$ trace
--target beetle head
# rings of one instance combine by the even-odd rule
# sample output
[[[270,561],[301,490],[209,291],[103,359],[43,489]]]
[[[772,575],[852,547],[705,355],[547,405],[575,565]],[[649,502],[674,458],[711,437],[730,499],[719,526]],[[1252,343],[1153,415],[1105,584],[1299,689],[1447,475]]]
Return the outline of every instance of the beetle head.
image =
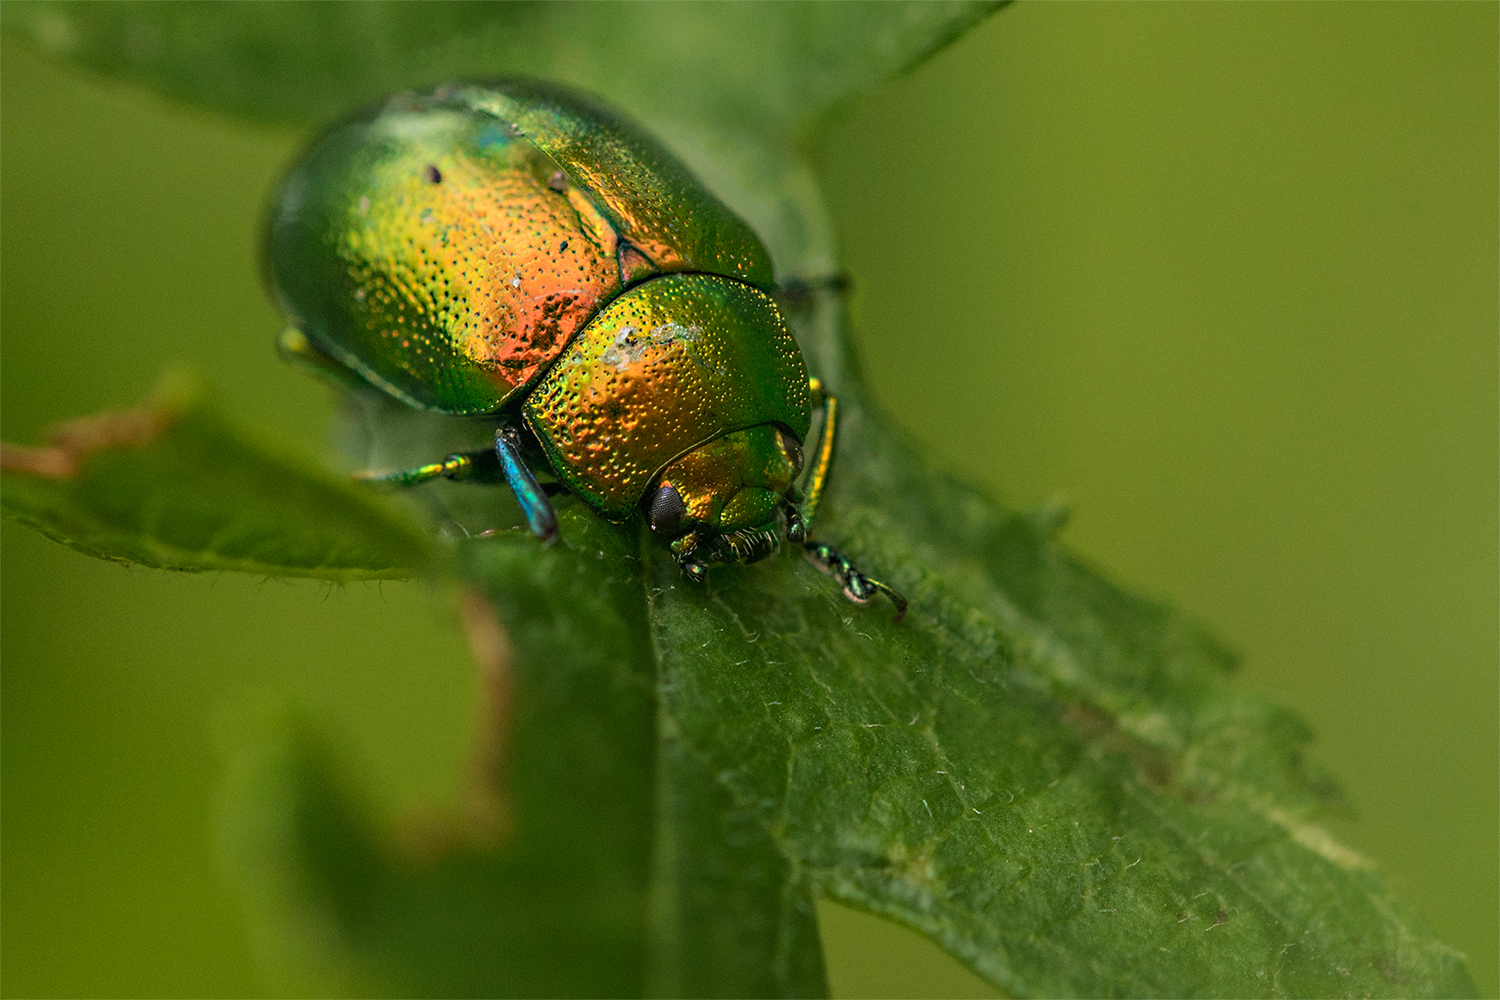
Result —
[[[775,425],[765,424],[727,434],[686,453],[662,470],[655,490],[649,492],[643,505],[648,522],[657,536],[674,541],[674,550],[681,556],[701,547],[708,561],[747,561],[752,551],[734,543],[741,538],[760,556],[774,548],[774,524],[778,510],[802,465],[801,446],[792,435]],[[769,533],[769,547],[759,538]]]

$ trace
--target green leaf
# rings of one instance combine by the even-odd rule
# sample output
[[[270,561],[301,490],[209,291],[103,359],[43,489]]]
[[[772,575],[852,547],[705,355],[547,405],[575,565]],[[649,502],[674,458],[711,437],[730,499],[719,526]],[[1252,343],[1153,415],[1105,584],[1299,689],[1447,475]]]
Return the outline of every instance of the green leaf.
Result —
[[[491,681],[488,719],[495,758],[481,761],[482,784],[462,817],[432,817],[407,827],[403,851],[396,851],[340,777],[328,751],[295,720],[282,729],[282,739],[253,743],[235,767],[234,813],[223,834],[257,904],[271,916],[261,926],[290,972],[278,989],[414,995],[635,996],[646,992],[647,950],[643,945],[652,837],[653,663],[645,638],[638,563],[627,535],[577,510],[562,523],[572,543],[589,547],[586,559],[563,547],[539,552],[531,539],[518,533],[460,547],[469,575],[507,582],[486,592],[496,608],[471,597],[466,616],[502,614],[510,634],[495,631],[480,657]],[[307,952],[308,937],[342,943],[342,950]]]
[[[1053,541],[1057,513],[1018,514],[939,473],[869,408],[855,406],[823,534],[912,598],[905,622],[889,623],[889,607],[851,607],[829,581],[791,551],[751,567],[718,569],[705,591],[683,583],[673,562],[636,528],[614,529],[565,501],[562,545],[539,553],[524,535],[464,543],[465,572],[491,596],[514,644],[516,725],[507,731],[513,834],[496,848],[465,844],[433,864],[423,852],[381,851],[378,823],[338,805],[348,797],[317,755],[280,771],[281,786],[324,790],[297,796],[282,838],[251,871],[278,871],[290,854],[308,874],[297,904],[261,914],[273,926],[317,900],[348,949],[339,958],[394,993],[819,995],[823,988],[810,907],[814,893],[897,920],[925,934],[1011,995],[1472,996],[1463,960],[1384,890],[1371,866],[1315,824],[1331,786],[1301,758],[1309,734],[1294,718],[1232,684],[1226,651],[1178,611],[1125,594]],[[602,944],[587,901],[622,920]],[[271,809],[264,797],[240,802],[238,827]]]
[[[418,527],[377,502],[370,492],[273,454],[246,438],[202,402],[196,391],[178,384],[141,409],[86,418],[53,429],[50,448],[5,447],[0,465],[5,473],[0,499],[2,513],[88,555],[151,567],[186,571],[235,570],[263,575],[298,576],[340,581],[408,577],[420,571],[430,558],[430,545]]]
[[[4,7],[4,30],[55,57],[153,89],[177,99],[261,120],[318,124],[384,94],[449,79],[535,74],[608,93],[624,106],[659,105],[699,122],[734,123],[761,136],[793,128],[849,95],[860,92],[955,38],[997,4],[967,0],[922,3],[758,4],[729,7],[705,3],[574,4],[430,2],[287,3],[268,6],[131,0],[111,4],[47,0]]]
[[[641,526],[613,527],[566,500],[558,509],[564,542],[546,550],[520,532],[460,544],[459,561],[486,598],[478,606],[506,623],[497,664],[475,639],[475,604],[466,603],[471,640],[484,673],[496,678],[481,735],[503,759],[482,761],[471,807],[458,817],[428,817],[395,843],[340,779],[331,755],[294,725],[278,741],[251,741],[233,769],[239,778],[224,836],[256,904],[258,922],[288,976],[282,988],[418,995],[823,995],[826,989],[811,896],[779,845],[760,825],[733,809],[728,792],[695,756],[664,738],[674,721],[662,712],[657,665],[642,587],[646,569]],[[313,936],[341,943],[335,951],[306,952],[309,924],[329,929]]]
[[[729,790],[740,812],[771,831],[802,877],[831,898],[899,920],[924,932],[1005,991],[1017,995],[1338,995],[1473,992],[1458,956],[1423,932],[1421,921],[1388,900],[1368,866],[1314,824],[1321,783],[1299,759],[1307,734],[1296,721],[1228,683],[1223,650],[1180,615],[1118,591],[1052,542],[1048,518],[1016,516],[933,471],[898,437],[867,416],[841,461],[832,530],[868,566],[886,568],[914,606],[901,626],[849,611],[794,558],[757,577],[733,576],[705,597],[667,589],[672,567],[658,560],[653,609],[667,705],[682,738]]]
[[[862,394],[842,303],[827,293],[792,321],[810,364],[846,404],[841,450],[817,532],[912,598],[906,622],[891,624],[886,607],[855,608],[793,550],[751,567],[719,567],[705,590],[689,586],[637,523],[612,528],[566,498],[559,502],[563,544],[546,550],[519,532],[457,543],[472,643],[490,694],[472,800],[466,811],[393,837],[302,723],[285,727],[240,760],[225,835],[290,984],[405,994],[815,995],[825,990],[811,902],[819,894],[917,928],[999,988],[1013,994],[1454,995],[1474,992],[1461,960],[1386,892],[1371,867],[1316,825],[1331,785],[1302,760],[1307,733],[1295,719],[1231,683],[1229,655],[1179,611],[1126,594],[1054,541],[1059,512],[1016,513],[936,470]],[[951,39],[981,8],[915,5],[271,7],[10,5],[5,27],[78,62],[187,99],[259,117],[299,121],[424,79],[535,72],[596,90],[644,119],[765,237],[782,275],[820,276],[837,269],[831,233],[798,143],[830,106]],[[483,438],[486,428],[374,404],[374,466],[423,461]],[[443,482],[423,488],[454,535],[499,528],[493,494]]]

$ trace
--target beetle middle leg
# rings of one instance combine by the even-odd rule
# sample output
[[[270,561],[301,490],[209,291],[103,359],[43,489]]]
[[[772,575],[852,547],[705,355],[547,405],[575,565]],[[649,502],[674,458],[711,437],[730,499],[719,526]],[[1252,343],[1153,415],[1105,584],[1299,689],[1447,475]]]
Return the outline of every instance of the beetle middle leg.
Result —
[[[501,426],[495,431],[495,453],[498,457],[506,480],[521,507],[532,532],[546,544],[551,544],[557,540],[559,531],[555,512],[545,491],[539,485],[522,457],[518,435],[513,427]]]
[[[452,453],[440,461],[391,472],[378,472],[364,471],[353,474],[357,481],[387,484],[400,487],[408,487],[442,478],[457,481],[470,479],[494,467],[495,453],[490,449]]]
[[[790,541],[801,543],[806,540],[811,522],[814,518],[831,469],[838,426],[839,407],[837,398],[826,391],[819,379],[809,378],[809,391],[812,405],[823,410],[824,417],[817,450],[808,474],[800,503],[789,505],[787,534]]]
[[[548,497],[559,488],[556,484],[539,485],[523,458],[518,436],[513,427],[501,426],[495,432],[494,448],[452,453],[440,461],[391,472],[363,472],[354,474],[357,480],[403,487],[413,486],[441,478],[458,481],[494,474],[496,463],[522,509],[532,533],[549,545],[557,539],[559,531],[555,511]]]

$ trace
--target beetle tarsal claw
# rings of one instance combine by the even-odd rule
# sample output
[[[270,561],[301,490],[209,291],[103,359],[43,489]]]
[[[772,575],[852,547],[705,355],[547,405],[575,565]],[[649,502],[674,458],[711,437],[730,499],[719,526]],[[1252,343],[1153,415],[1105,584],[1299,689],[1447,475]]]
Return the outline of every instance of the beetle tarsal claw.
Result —
[[[867,604],[871,598],[871,594],[861,593],[857,593],[853,585],[850,584],[843,587],[843,592],[847,599],[854,603],[861,605]]]
[[[803,544],[807,539],[807,526],[800,513],[789,501],[785,511],[785,536],[788,541],[795,544]]]
[[[700,539],[697,532],[691,532],[678,538],[671,543],[670,549],[682,573],[692,582],[701,584],[707,581],[708,566],[694,555],[699,549]]]

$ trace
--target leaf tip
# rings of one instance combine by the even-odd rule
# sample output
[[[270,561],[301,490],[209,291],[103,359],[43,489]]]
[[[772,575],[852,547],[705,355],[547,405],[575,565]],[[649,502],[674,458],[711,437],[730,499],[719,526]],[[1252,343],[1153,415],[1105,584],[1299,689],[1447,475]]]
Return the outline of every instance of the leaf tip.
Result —
[[[77,476],[89,457],[96,452],[143,446],[151,443],[178,422],[182,415],[199,404],[205,393],[201,379],[192,372],[170,372],[161,379],[145,406],[120,411],[107,411],[58,423],[46,429],[47,446],[26,446],[0,442],[0,472],[64,482]]]

